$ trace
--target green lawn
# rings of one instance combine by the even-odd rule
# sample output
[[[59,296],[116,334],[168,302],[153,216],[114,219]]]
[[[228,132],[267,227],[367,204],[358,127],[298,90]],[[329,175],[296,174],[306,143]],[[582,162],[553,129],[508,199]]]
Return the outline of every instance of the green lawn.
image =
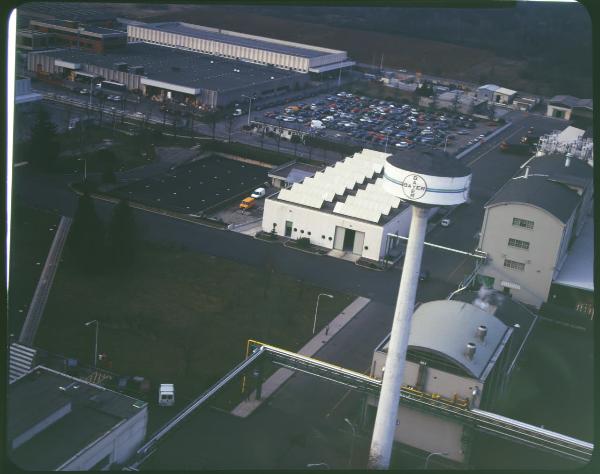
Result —
[[[594,373],[593,360],[594,348],[592,331],[579,331],[540,319],[536,325],[521,356],[511,380],[503,408],[502,413],[519,420],[537,425],[543,425],[548,429],[591,442],[593,436],[594,386]]]
[[[44,211],[28,207],[13,199],[12,204],[10,256],[10,265],[8,303],[8,330],[17,336],[27,313],[28,307],[36,287],[57,227],[59,220],[57,215]]]
[[[113,361],[112,370],[123,375],[143,375],[155,383],[176,382],[180,396],[192,397],[213,383],[244,359],[247,339],[251,338],[296,351],[311,338],[316,296],[323,290],[279,274],[268,275],[264,270],[175,248],[143,243],[137,265],[131,271],[108,275],[88,277],[79,273],[68,253],[58,271],[35,344],[49,351],[81,359],[85,363],[91,363],[94,343],[94,328],[84,326],[85,321],[100,320],[99,352],[106,352]],[[351,296],[334,293],[335,299],[321,298],[318,327],[322,327],[352,301]]]

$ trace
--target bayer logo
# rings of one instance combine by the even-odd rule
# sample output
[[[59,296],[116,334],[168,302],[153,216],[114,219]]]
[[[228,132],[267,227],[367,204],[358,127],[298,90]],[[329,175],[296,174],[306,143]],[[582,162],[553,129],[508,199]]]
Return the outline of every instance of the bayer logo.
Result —
[[[424,179],[420,175],[414,174],[406,176],[402,183],[403,191],[406,196],[411,199],[419,199],[424,196],[427,190],[427,185]]]

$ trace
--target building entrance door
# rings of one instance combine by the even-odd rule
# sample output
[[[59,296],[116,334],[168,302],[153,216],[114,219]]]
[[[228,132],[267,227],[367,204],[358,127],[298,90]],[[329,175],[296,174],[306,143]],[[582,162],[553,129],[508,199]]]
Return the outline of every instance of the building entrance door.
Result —
[[[361,232],[355,231],[355,235],[353,248],[352,251],[353,253],[358,255],[362,255],[362,253],[364,242],[365,233]]]
[[[336,225],[335,232],[334,243],[333,248],[338,250],[342,250],[344,245],[345,235],[345,228],[337,226]]]
[[[505,286],[503,288],[503,294],[509,296],[511,295],[510,288]]]
[[[286,221],[285,224],[285,237],[291,237],[293,225],[294,224],[290,221]]]
[[[346,251],[353,251],[354,249],[355,235],[356,234],[354,230],[346,229],[345,228],[345,233],[343,243],[343,250]]]

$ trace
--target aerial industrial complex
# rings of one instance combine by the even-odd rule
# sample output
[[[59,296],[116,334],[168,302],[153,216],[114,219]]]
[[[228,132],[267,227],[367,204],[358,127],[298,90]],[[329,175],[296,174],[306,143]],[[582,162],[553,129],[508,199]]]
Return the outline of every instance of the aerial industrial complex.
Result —
[[[488,82],[503,80],[486,76],[481,86],[396,70],[356,63],[346,51],[177,21],[171,10],[130,19],[98,8],[32,2],[19,11],[15,95],[15,202],[32,208],[47,207],[60,222],[50,226],[46,264],[18,249],[12,257],[39,281],[24,305],[12,309],[9,353],[7,449],[12,463],[26,470],[276,469],[401,468],[488,468],[501,457],[525,469],[589,463],[594,447],[586,402],[591,399],[594,308],[593,101],[563,94],[545,98]],[[116,273],[75,273],[86,300],[105,297],[95,279],[118,274],[134,280],[156,264],[184,270],[156,277],[143,291],[159,295],[150,308],[132,298],[115,317],[78,314],[64,320],[90,337],[73,344],[51,324],[54,272],[73,266],[84,206],[102,206],[96,228],[106,260],[122,258]],[[129,253],[139,260],[128,268],[121,251],[117,224],[132,231]],[[48,159],[22,155],[48,136]],[[59,355],[40,345],[39,333],[61,348]],[[17,245],[34,217],[20,218]],[[162,339],[182,329],[186,333],[171,347]],[[176,291],[157,291],[168,277],[178,285]],[[186,314],[202,322],[202,331],[191,330]],[[100,231],[109,210],[114,213],[105,233]],[[194,294],[212,284],[214,293]]]

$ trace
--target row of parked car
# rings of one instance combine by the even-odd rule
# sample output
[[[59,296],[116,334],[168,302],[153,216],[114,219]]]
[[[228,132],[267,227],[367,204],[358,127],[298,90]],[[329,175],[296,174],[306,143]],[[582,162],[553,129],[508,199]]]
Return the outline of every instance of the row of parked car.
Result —
[[[288,106],[280,113],[269,111],[264,114],[266,119],[283,123],[292,128],[303,128],[310,127],[315,134],[327,135],[328,138],[353,142],[360,145],[373,147],[407,149],[416,146],[449,147],[458,136],[471,134],[476,125],[471,117],[443,111],[430,112],[409,104],[402,104],[360,96],[345,92],[341,92],[308,104],[301,103]],[[482,136],[472,138],[476,141],[483,139],[488,132]],[[492,121],[490,125],[497,125]]]

